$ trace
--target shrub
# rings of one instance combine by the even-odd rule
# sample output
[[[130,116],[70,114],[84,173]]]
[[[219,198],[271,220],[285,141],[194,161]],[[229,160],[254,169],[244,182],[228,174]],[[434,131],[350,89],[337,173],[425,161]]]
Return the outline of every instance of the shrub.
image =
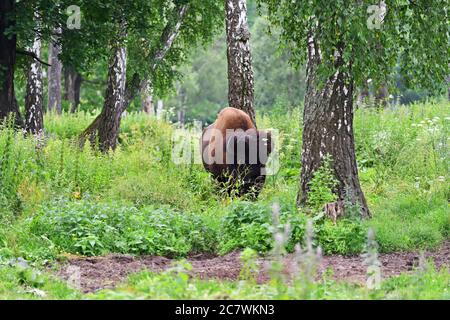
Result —
[[[322,165],[314,172],[313,176],[308,185],[309,189],[307,202],[308,206],[312,208],[316,212],[321,211],[325,204],[336,201],[336,196],[333,192],[337,184],[337,181],[334,175],[331,165],[332,158],[328,155],[323,159]]]
[[[153,254],[178,256],[199,251],[214,251],[216,240],[215,232],[206,226],[200,217],[175,211],[167,207],[144,207],[139,209],[114,203],[98,203],[85,200],[73,202],[64,200],[46,204],[32,220],[30,229],[33,234],[46,237],[64,251],[86,255],[96,255],[111,252],[139,254]]]
[[[269,205],[261,203],[255,203],[244,201],[236,201],[230,206],[228,214],[223,219],[220,249],[221,253],[225,253],[240,248],[251,248],[261,253],[270,251],[273,246],[273,239],[272,234],[275,228],[282,231],[286,224],[289,224],[290,230],[289,238],[286,244],[286,250],[292,252],[297,243],[303,244],[304,240],[306,224],[308,216],[294,207],[283,204],[281,205],[280,214],[279,225],[275,226],[272,220],[272,213]],[[364,245],[367,228],[360,220],[341,219],[335,224],[330,220],[326,218],[317,216],[314,220],[314,230],[317,236],[314,245],[320,245],[326,254],[353,254],[362,252]]]
[[[321,223],[316,225],[317,239],[325,254],[342,254],[346,255],[359,253],[363,250],[365,242],[365,238],[367,231],[363,224],[355,220],[343,219],[338,220],[336,225],[330,220],[326,219]]]
[[[248,247],[257,251],[262,252],[268,251],[272,247],[271,218],[271,211],[266,205],[244,201],[237,201],[231,205],[229,213],[223,219],[220,249],[222,253],[226,253],[235,249]]]

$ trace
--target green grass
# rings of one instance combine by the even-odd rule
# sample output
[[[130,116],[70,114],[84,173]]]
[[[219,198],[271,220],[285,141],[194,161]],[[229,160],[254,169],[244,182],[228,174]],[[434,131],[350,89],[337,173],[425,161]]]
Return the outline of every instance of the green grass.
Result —
[[[449,237],[450,223],[449,206],[446,200],[436,196],[429,198],[431,199],[422,198],[412,195],[408,195],[397,198],[392,201],[384,201],[380,204],[379,208],[371,221],[367,222],[375,230],[381,251],[385,252],[402,251],[409,251],[417,249],[424,249],[437,246]]]
[[[308,215],[295,207],[300,167],[301,129],[301,107],[288,112],[275,112],[270,115],[259,115],[258,121],[260,128],[279,128],[280,170],[276,175],[269,177],[259,198],[256,202],[222,196],[201,165],[176,165],[171,161],[173,125],[152,119],[142,114],[132,113],[123,119],[119,147],[114,154],[102,155],[92,150],[88,144],[82,150],[78,149],[77,136],[92,120],[94,116],[84,113],[45,116],[47,136],[43,141],[36,141],[6,127],[0,129],[0,258],[23,257],[38,266],[54,262],[59,255],[66,253],[96,255],[112,252],[139,254],[158,254],[180,257],[192,252],[213,252],[222,254],[236,249],[251,248],[264,254],[273,248],[272,232],[289,223],[292,231],[286,248],[292,251],[296,243],[303,241]],[[380,251],[387,252],[435,248],[449,237],[450,222],[449,207],[450,190],[448,186],[450,166],[449,151],[450,115],[447,101],[403,106],[382,110],[358,109],[355,115],[356,146],[360,177],[373,217],[367,221],[352,218],[341,220],[336,224],[316,216],[314,223],[316,242],[326,254],[357,254],[363,250],[368,227],[374,228]],[[327,194],[321,185],[325,177],[317,182],[317,209]],[[273,227],[272,203],[280,204],[280,224]],[[219,284],[226,287],[236,284]],[[186,136],[193,134],[185,130]]]

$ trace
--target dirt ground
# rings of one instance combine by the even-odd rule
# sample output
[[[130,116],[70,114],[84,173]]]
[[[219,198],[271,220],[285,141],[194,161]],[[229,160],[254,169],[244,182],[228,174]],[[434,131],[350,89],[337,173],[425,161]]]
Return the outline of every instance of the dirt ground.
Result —
[[[171,267],[174,260],[157,256],[140,256],[136,257],[124,255],[109,255],[98,257],[70,257],[66,262],[62,263],[56,275],[66,280],[70,277],[70,270],[80,270],[80,285],[82,290],[87,293],[106,288],[111,288],[124,281],[129,274],[146,269],[155,272],[161,272]],[[241,268],[240,253],[236,251],[224,256],[199,255],[190,257],[186,260],[192,265],[191,275],[199,278],[206,279],[214,278],[218,279],[237,280]],[[334,271],[334,278],[338,280],[364,283],[366,277],[366,267],[363,262],[363,258],[359,256],[345,256],[333,255],[323,257],[319,269],[319,274],[331,267]],[[412,270],[418,264],[420,252],[402,252],[401,253],[379,254],[379,260],[382,265],[382,276],[385,278]],[[425,252],[425,257],[433,259],[437,267],[449,266],[450,256],[450,241],[446,241],[438,250]],[[262,258],[257,262],[260,266],[260,272],[257,280],[262,283],[268,279],[267,271],[269,263],[268,258]],[[285,273],[289,275],[293,272],[292,263],[294,256],[289,254],[285,259]]]

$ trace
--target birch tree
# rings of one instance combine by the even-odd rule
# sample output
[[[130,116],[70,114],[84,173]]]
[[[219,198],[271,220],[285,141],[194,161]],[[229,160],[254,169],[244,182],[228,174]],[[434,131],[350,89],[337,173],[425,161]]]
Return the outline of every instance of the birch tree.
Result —
[[[228,76],[228,98],[229,106],[243,110],[251,117],[252,121],[256,124],[255,120],[254,101],[254,87],[252,63],[252,58],[250,48],[250,35],[247,18],[247,11],[246,0],[225,0],[226,22],[227,46]]]
[[[48,105],[47,110],[50,112],[55,112],[60,115],[62,111],[61,98],[61,84],[62,68],[62,64],[59,58],[59,54],[61,53],[61,47],[59,43],[59,39],[54,37],[49,44],[49,62],[50,66],[48,68]],[[60,34],[61,30],[57,28],[56,33]]]
[[[127,48],[123,44],[123,40],[126,36],[126,22],[122,21],[120,25],[119,38],[118,43],[113,44],[113,54],[109,62],[107,88],[103,108],[100,117],[99,125],[97,129],[98,133],[98,137],[99,149],[104,152],[115,149],[117,142],[124,100],[126,77],[127,55]]]
[[[359,181],[355,150],[355,139],[353,127],[353,101],[355,93],[354,88],[362,86],[367,79],[372,79],[375,88],[383,84],[393,83],[393,71],[400,60],[400,73],[411,87],[420,87],[435,90],[442,88],[442,84],[448,72],[448,61],[442,58],[443,53],[449,53],[446,2],[442,0],[402,1],[330,1],[326,0],[310,2],[285,0],[260,0],[268,6],[268,13],[272,23],[281,27],[283,44],[293,52],[293,61],[297,64],[307,63],[307,87],[304,106],[300,187],[297,204],[301,206],[307,205],[311,179],[327,156],[331,157],[333,172],[338,183],[333,190],[338,200],[333,207],[342,207],[345,199],[360,207],[361,216],[369,218],[370,212]]]
[[[134,8],[118,6],[115,10],[123,15],[128,23],[128,35],[126,41],[123,41],[128,50],[127,56],[128,74],[131,75],[126,83],[123,95],[123,101],[113,108],[109,107],[106,111],[108,95],[105,99],[105,103],[102,112],[80,136],[81,144],[88,138],[93,142],[97,143],[102,151],[106,152],[109,148],[114,149],[119,134],[120,116],[138,93],[142,94],[148,90],[152,92],[156,90],[162,91],[170,87],[178,75],[174,67],[182,62],[188,50],[200,42],[205,43],[209,41],[217,28],[222,7],[216,3],[206,3],[201,0],[193,0],[186,3],[158,2],[159,9],[143,1],[139,3],[133,3]],[[143,21],[139,21],[136,17],[142,18],[142,10],[150,14]],[[112,132],[106,135],[106,128]],[[105,134],[101,134],[101,130],[105,130]],[[110,116],[113,111],[115,116]],[[144,33],[147,37],[141,37]]]
[[[164,59],[168,53],[177,37],[179,36],[180,30],[188,9],[188,5],[184,4],[174,9],[174,14],[172,19],[168,21],[160,37],[160,41],[157,48],[147,58],[150,68],[147,75],[142,80],[138,73],[134,74],[132,79],[127,86],[125,98],[124,110],[128,107],[130,103],[134,98],[137,93],[140,93],[142,97],[144,97],[144,109],[151,107],[146,105],[152,102],[153,86],[151,80],[151,75],[154,74],[158,66]]]
[[[43,91],[42,68],[41,63],[35,60],[31,60],[27,72],[27,78],[25,102],[25,127],[28,132],[35,135],[41,134],[44,128],[43,117]],[[38,57],[41,55],[41,39],[36,36],[30,51]]]

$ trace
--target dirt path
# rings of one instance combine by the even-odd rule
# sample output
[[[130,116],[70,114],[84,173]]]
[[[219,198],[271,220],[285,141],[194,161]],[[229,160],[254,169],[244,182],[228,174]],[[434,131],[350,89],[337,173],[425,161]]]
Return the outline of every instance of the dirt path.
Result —
[[[78,266],[81,274],[81,287],[84,292],[91,292],[105,288],[111,288],[123,281],[131,273],[146,269],[156,272],[161,272],[172,266],[174,260],[156,256],[143,256],[135,257],[123,255],[110,255],[99,257],[73,257],[63,264],[57,274],[65,280],[69,277],[67,270],[72,270]],[[241,266],[240,259],[240,252],[234,252],[223,256],[213,257],[209,255],[200,255],[191,257],[187,259],[193,268],[191,274],[202,279],[207,279],[211,278],[233,280],[238,278]],[[363,282],[366,278],[366,268],[363,262],[363,258],[359,256],[346,257],[337,255],[323,257],[318,273],[321,273],[330,267],[334,269],[334,279],[356,282]],[[382,264],[382,274],[384,278],[399,274],[403,272],[410,271],[417,265],[419,258],[419,252],[380,254],[379,259]],[[425,258],[432,258],[438,268],[449,266],[450,256],[450,241],[446,241],[438,250],[425,252]],[[268,279],[267,274],[268,260],[263,258],[258,261],[261,269],[258,279],[261,283]],[[291,263],[293,259],[293,255],[288,255],[285,259],[286,273],[291,273]]]

